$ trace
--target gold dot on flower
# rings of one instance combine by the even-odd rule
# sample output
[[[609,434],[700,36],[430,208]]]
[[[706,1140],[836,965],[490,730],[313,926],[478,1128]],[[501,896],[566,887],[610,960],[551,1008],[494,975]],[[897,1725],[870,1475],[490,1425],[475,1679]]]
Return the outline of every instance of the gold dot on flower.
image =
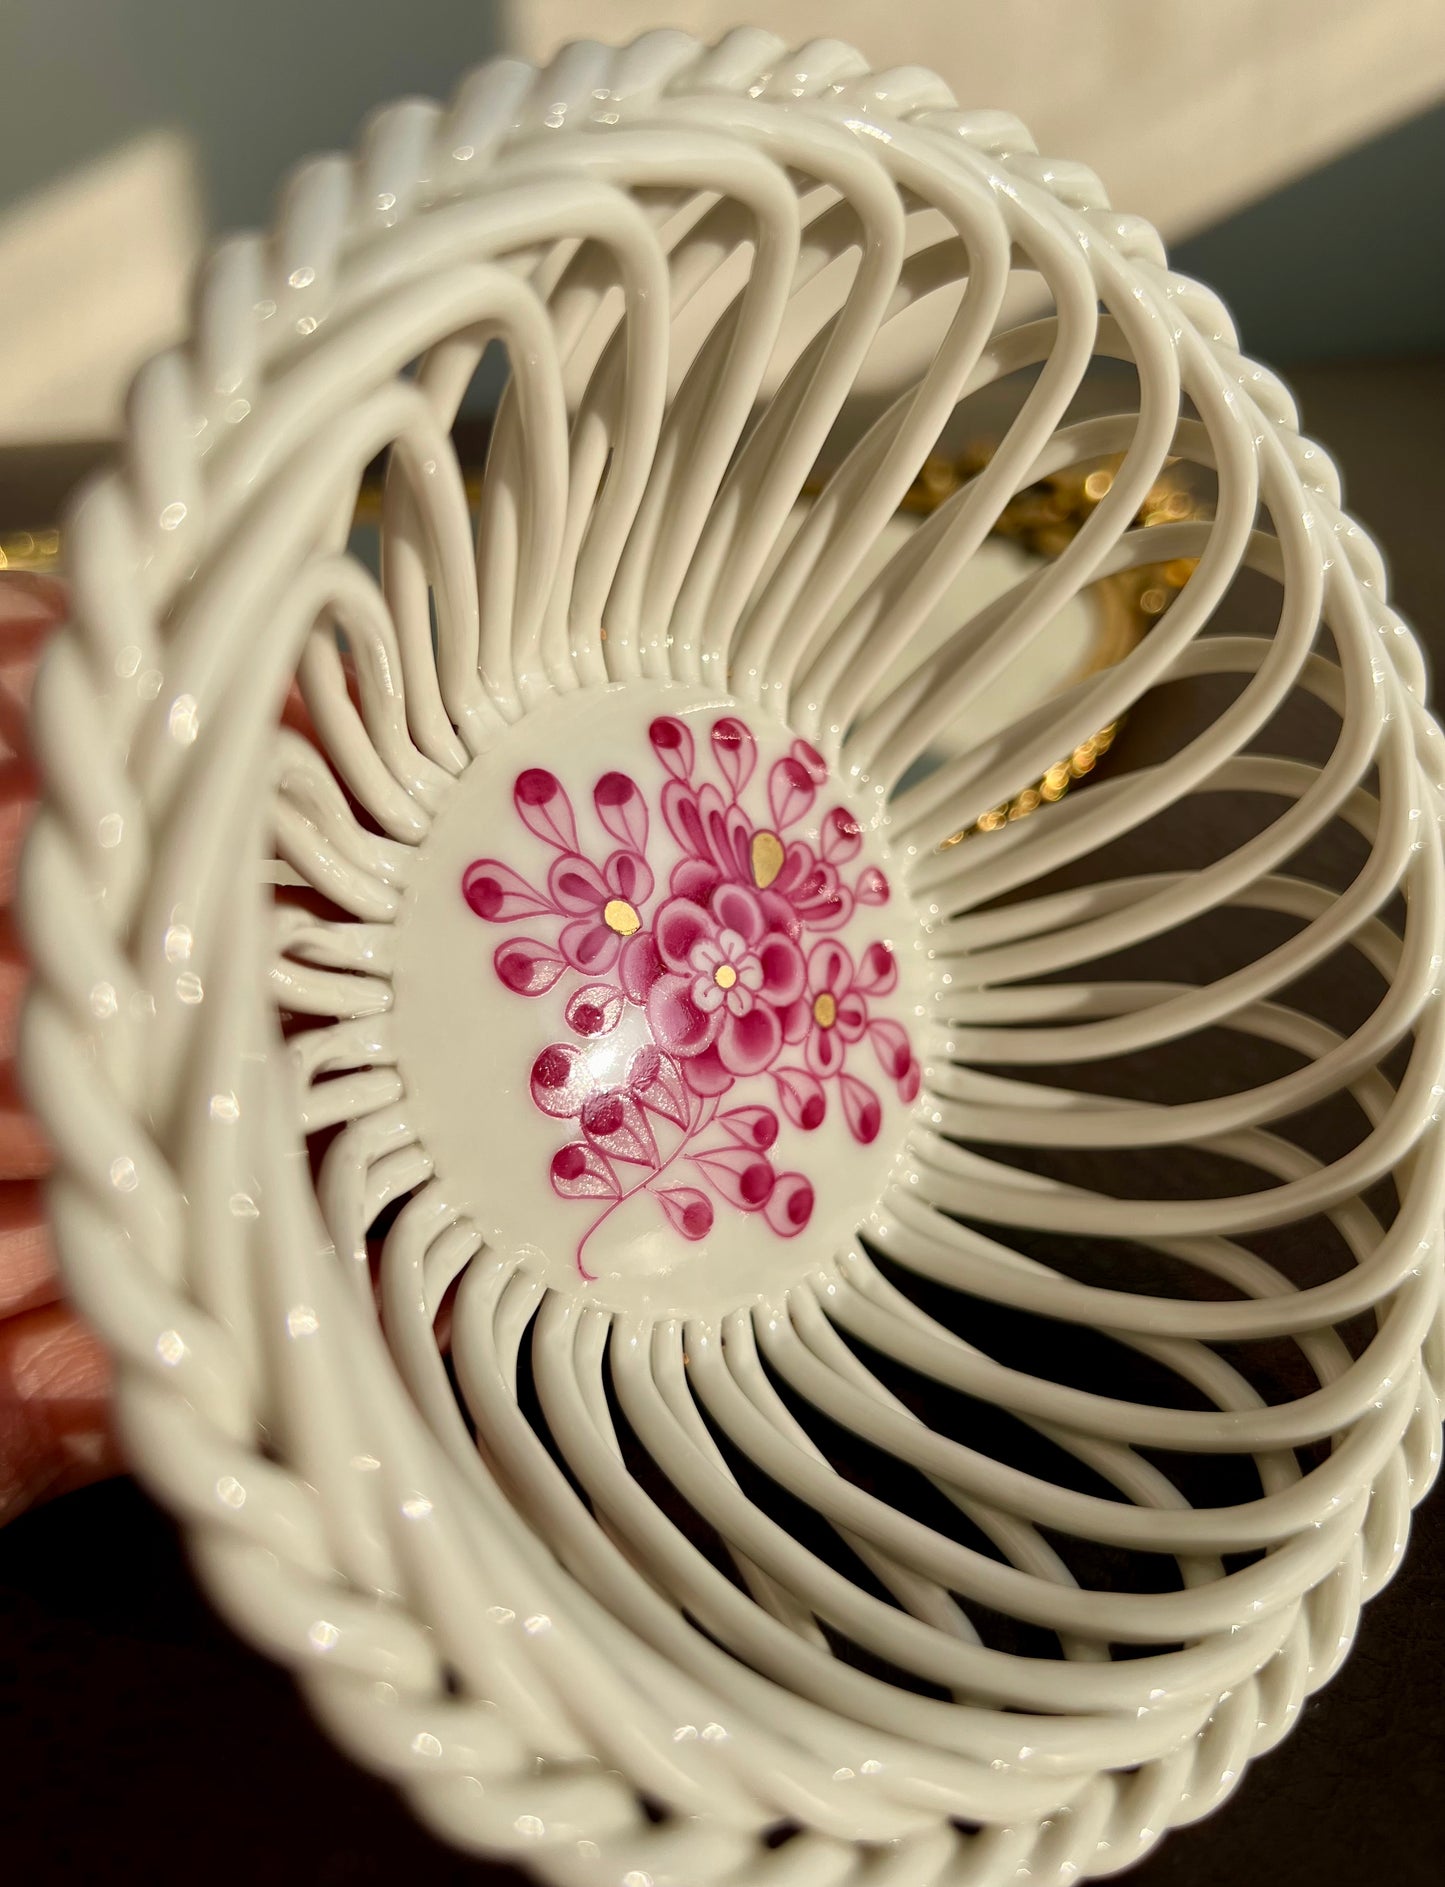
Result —
[[[825,1029],[831,1028],[835,1024],[837,1013],[837,1004],[833,995],[825,990],[816,997],[813,1006],[813,1016],[818,1025]]]
[[[640,929],[641,920],[635,908],[625,900],[619,898],[607,901],[602,913],[605,924],[614,932],[621,936],[631,936]]]
[[[731,988],[737,983],[737,971],[730,964],[722,964],[717,967],[714,973],[714,981],[717,986],[727,990]]]

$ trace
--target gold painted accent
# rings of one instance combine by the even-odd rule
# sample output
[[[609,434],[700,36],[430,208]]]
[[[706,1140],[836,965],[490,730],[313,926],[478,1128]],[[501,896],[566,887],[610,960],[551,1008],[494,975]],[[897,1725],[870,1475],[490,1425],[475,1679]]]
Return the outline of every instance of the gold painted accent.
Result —
[[[813,1016],[818,1025],[825,1029],[831,1028],[836,1023],[837,1009],[836,1000],[832,994],[825,991],[816,996],[813,1006]]]
[[[640,916],[631,904],[621,898],[608,901],[603,910],[603,919],[607,926],[618,935],[628,937],[637,932],[641,925]]]
[[[997,515],[992,534],[1014,539],[1034,556],[1057,558],[1112,488],[1122,458],[1116,457],[1062,470],[1015,494]],[[1101,646],[1090,673],[1112,666],[1129,654],[1192,577],[1198,560],[1186,557],[1118,572],[1095,583],[1088,590],[1104,617]],[[945,840],[941,849],[952,847],[975,834],[995,831],[1064,796],[1108,751],[1120,730],[1118,721],[1101,730],[1011,800],[989,809]],[[899,506],[903,512],[928,515],[975,478],[992,459],[994,444],[981,441],[955,459],[929,458]],[[1145,527],[1214,517],[1213,505],[1174,473],[1172,460],[1138,509],[1135,522]],[[0,570],[49,571],[58,567],[62,534],[54,527],[0,537]],[[757,888],[768,888],[781,871],[786,851],[777,833],[759,830],[751,842],[751,870]],[[361,526],[379,526],[383,513],[380,482],[368,480],[358,495],[354,521]],[[618,935],[631,936],[642,926],[637,912],[623,899],[606,904],[603,919]],[[480,504],[482,477],[475,469],[467,469],[464,483],[470,508]],[[810,497],[820,494],[827,477],[814,477],[804,487]]]
[[[52,573],[58,567],[60,550],[60,534],[57,528],[35,531],[22,531],[0,537],[0,570],[46,574]]]
[[[993,534],[1013,539],[1034,556],[1057,559],[1112,488],[1120,457],[1063,470],[1016,494],[998,515]],[[1096,673],[1125,659],[1193,576],[1198,560],[1185,557],[1126,570],[1096,581],[1087,592],[1103,615],[1100,646],[1088,673]],[[1062,798],[1109,751],[1122,725],[1116,721],[1097,733],[1010,800],[989,809],[943,842],[944,850],[978,833],[992,832]],[[980,444],[955,461],[930,460],[904,500],[901,509],[928,514],[977,476],[993,455],[993,445]],[[1138,509],[1134,522],[1145,527],[1213,517],[1213,506],[1175,473],[1171,460]]]
[[[758,830],[751,840],[751,867],[754,881],[758,888],[766,888],[777,878],[785,860],[785,848],[778,834],[768,830]]]
[[[717,986],[724,989],[731,989],[737,982],[737,970],[729,964],[722,964],[717,967],[714,973],[714,981]]]

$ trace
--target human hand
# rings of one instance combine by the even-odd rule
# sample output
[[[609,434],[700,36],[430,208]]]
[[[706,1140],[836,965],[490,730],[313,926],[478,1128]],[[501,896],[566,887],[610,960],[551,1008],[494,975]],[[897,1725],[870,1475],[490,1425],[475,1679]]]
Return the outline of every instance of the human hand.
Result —
[[[42,1183],[50,1162],[43,1136],[19,1096],[14,1057],[17,1021],[27,970],[14,918],[13,897],[20,847],[39,786],[26,741],[26,714],[31,680],[46,637],[66,615],[65,589],[53,579],[7,572],[0,575],[0,1524],[40,1501],[119,1471],[120,1466],[108,1417],[109,1364],[97,1341],[62,1301],[42,1198]]]

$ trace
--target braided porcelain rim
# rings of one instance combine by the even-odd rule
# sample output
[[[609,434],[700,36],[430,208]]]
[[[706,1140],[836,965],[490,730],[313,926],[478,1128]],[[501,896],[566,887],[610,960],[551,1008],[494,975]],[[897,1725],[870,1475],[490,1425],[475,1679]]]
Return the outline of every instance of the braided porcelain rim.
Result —
[[[334,1737],[449,1837],[569,1884],[936,1887],[1110,1873],[1221,1800],[1344,1655],[1362,1602],[1390,1576],[1439,1455],[1441,757],[1416,644],[1386,603],[1383,567],[1278,382],[1240,356],[1228,317],[1079,166],[1043,159],[1011,116],[966,110],[921,69],[873,74],[851,48],[738,31],[710,49],[677,32],[479,69],[447,107],[406,100],[375,117],[355,158],[319,158],[293,176],[273,233],[223,245],[203,280],[192,339],[137,380],[124,459],[79,495],[67,530],[76,616],[45,659],[32,710],[46,789],[23,860],[22,910],[36,969],[21,1045],[26,1084],[58,1153],[50,1206],[69,1291],[116,1355],[121,1430],[141,1476],[185,1523],[208,1592],[246,1638],[290,1667]],[[526,738],[532,716],[604,688],[623,702],[683,700],[726,760],[735,722],[775,730],[763,764],[823,768],[906,902],[929,964],[922,1011],[893,1018],[923,1068],[917,1101],[895,1035],[876,1038],[899,1107],[899,1161],[846,1240],[724,1303],[599,1301],[483,1241],[415,1130],[389,988],[416,865],[455,785],[494,755],[546,769]],[[1198,560],[1164,618],[1127,658],[919,779],[914,759],[1084,584],[1162,557]],[[882,674],[1016,490],[1060,468],[1122,451],[1112,488],[1065,551],[886,691]],[[908,1274],[1115,1338],[1195,1389],[1206,1408],[1114,1400],[1008,1368],[936,1322],[869,1254]],[[1239,682],[1231,702],[1164,765],[1120,775],[1005,831],[939,849],[1164,680],[1215,675]],[[1210,1028],[1287,1047],[1298,1065],[1252,1089],[1168,1106],[1032,1082],[1028,1069],[1103,1059]],[[1000,449],[843,615],[832,605],[962,397],[1038,367]],[[1270,821],[1205,868],[1010,896],[1201,793],[1264,795]],[[933,361],[844,461],[777,562],[777,537],[881,328],[950,287],[957,306]],[[980,1148],[1205,1149],[1263,1176],[1255,1190],[1160,1203],[1039,1179]],[[1110,1487],[1108,1498],[1029,1474],[923,1426],[842,1337],[1020,1419]],[[1207,984],[1055,979],[1229,905],[1291,919],[1284,943]],[[1202,1300],[1077,1282],[978,1230],[978,1223],[1127,1242],[1221,1282]],[[746,915],[659,965],[739,1017],[768,977],[830,1028],[850,987],[764,964]],[[795,1410],[796,1398],[880,1447],[964,1517],[971,1546],[838,1475]],[[448,425],[491,337],[515,369],[492,439],[475,549]],[[1354,952],[1383,992],[1349,1038],[1278,995],[1333,951]],[[834,1527],[868,1576],[840,1573],[738,1489],[718,1435]],[[1194,1510],[1136,1439],[1254,1462],[1256,1496]],[[1349,1256],[1340,1274],[1299,1289],[1247,1247],[1259,1230],[1316,1216]],[[1179,1589],[1142,1595],[1077,1584],[1062,1536],[1177,1560]],[[726,1576],[633,1479],[613,1426],[620,1418],[733,1557]],[[1171,455],[1217,480],[1215,516],[1139,532],[1133,516]],[[1323,768],[1259,749],[1255,736],[1301,690],[1338,724]],[[1213,1344],[1289,1340],[1312,1386],[1275,1406]],[[1356,1145],[1321,1164],[1278,1124],[1344,1090],[1365,1123]],[[389,447],[381,583],[345,552],[356,487]],[[1273,638],[1203,633],[1242,568],[1279,587]],[[1365,862],[1342,892],[1283,868],[1335,819],[1359,833]],[[1095,357],[1135,363],[1137,412],[1080,420],[1069,403]],[[969,1602],[1057,1634],[1061,1658],[1026,1657],[981,1643]],[[821,1626],[944,1691],[920,1694],[833,1656]],[[619,865],[602,928],[646,928],[636,866]],[[625,819],[608,757],[566,789]],[[801,334],[755,426],[750,418],[787,314]],[[1026,274],[1053,312],[1015,325],[1004,296]],[[756,1207],[733,1160],[708,1212]],[[560,1175],[568,1186],[622,1118],[620,1100]],[[670,374],[675,334],[703,306],[692,368]],[[514,787],[533,841],[554,787]],[[710,307],[704,292],[746,244],[751,267]],[[465,1420],[432,1326],[445,1302]],[[377,1321],[367,1234],[385,1212]],[[1365,1312],[1375,1332],[1354,1356],[1337,1327]],[[1386,1179],[1399,1207],[1384,1226],[1363,1196]],[[524,1339],[541,1417],[516,1401]],[[820,874],[841,826],[805,837]],[[313,1185],[306,1141],[336,1129]],[[282,1039],[277,1009],[320,1023]],[[1398,1086],[1380,1064],[1409,1036]],[[473,915],[501,909],[487,873]]]

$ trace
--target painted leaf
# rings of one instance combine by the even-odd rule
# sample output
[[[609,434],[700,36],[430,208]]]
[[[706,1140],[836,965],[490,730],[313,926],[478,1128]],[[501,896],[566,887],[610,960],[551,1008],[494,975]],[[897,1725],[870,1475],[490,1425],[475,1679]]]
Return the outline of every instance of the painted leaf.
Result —
[[[900,1080],[907,1069],[911,1058],[911,1050],[906,1032],[896,1021],[875,1018],[868,1026],[869,1039],[886,1074],[895,1081]]]
[[[475,914],[489,922],[503,923],[555,912],[550,899],[509,867],[494,859],[477,859],[467,866],[463,874],[462,887],[464,898]]]
[[[826,1115],[826,1097],[822,1083],[815,1075],[801,1068],[774,1069],[774,1080],[780,1102],[791,1123],[805,1131],[812,1131],[821,1125]]]
[[[568,1001],[565,1013],[568,1024],[576,1034],[590,1037],[608,1033],[616,1027],[624,1006],[623,992],[613,985],[599,982],[584,985],[576,990]]]
[[[574,1044],[558,1043],[545,1047],[534,1060],[530,1075],[530,1088],[534,1103],[543,1112],[555,1118],[576,1118],[594,1085],[581,1052]]]
[[[649,818],[646,800],[634,780],[619,770],[603,774],[594,790],[594,806],[602,824],[624,847],[639,854],[645,852],[649,827]]]
[[[870,906],[881,907],[887,903],[889,896],[889,887],[886,877],[877,867],[869,865],[861,872],[856,886],[854,895],[858,903]]]
[[[870,996],[884,995],[892,991],[896,985],[898,977],[897,961],[889,945],[881,940],[867,945],[861,956],[854,980],[855,986]]]
[[[804,816],[813,803],[816,789],[806,769],[795,759],[787,758],[776,761],[769,775],[769,801],[774,827],[780,832]]]
[[[569,797],[557,777],[545,768],[530,768],[519,774],[514,786],[514,804],[521,819],[544,842],[561,851],[576,851],[578,843],[575,818]]]
[[[766,1207],[775,1183],[775,1171],[765,1157],[738,1146],[723,1146],[692,1154],[692,1163],[703,1173],[714,1190],[730,1203],[745,1211],[754,1212]]]
[[[755,768],[757,755],[755,739],[747,727],[738,717],[726,716],[714,723],[711,733],[714,754],[720,769],[727,781],[735,800],[744,790]]]
[[[882,1111],[880,1102],[875,1092],[864,1082],[846,1072],[837,1075],[845,1115],[851,1134],[860,1144],[869,1144],[876,1139],[881,1126]]]
[[[627,1071],[627,1084],[645,1108],[680,1127],[687,1125],[691,1110],[686,1090],[676,1063],[649,1043],[636,1051]]]
[[[808,1224],[813,1210],[815,1197],[812,1183],[799,1172],[788,1172],[779,1176],[764,1209],[766,1219],[773,1231],[783,1238],[795,1236]]]
[[[509,939],[498,946],[493,957],[494,968],[501,982],[514,993],[531,997],[541,996],[552,988],[565,969],[565,963],[554,947],[529,938]]]
[[[712,1228],[714,1216],[712,1205],[703,1192],[692,1186],[680,1186],[656,1192],[658,1202],[672,1226],[683,1237],[694,1242],[704,1238]]]
[[[776,1141],[779,1129],[778,1118],[771,1108],[759,1105],[745,1105],[730,1110],[717,1116],[717,1124],[742,1146],[765,1152]]]
[[[623,1087],[592,1093],[581,1107],[580,1123],[587,1139],[609,1159],[635,1165],[656,1166],[658,1162],[657,1148],[646,1115],[633,1094]]]
[[[791,750],[791,757],[804,771],[814,786],[820,786],[826,781],[828,774],[827,764],[818,750],[809,743],[800,738],[794,740]]]
[[[694,744],[691,732],[684,720],[673,716],[660,716],[650,724],[649,738],[655,752],[665,768],[679,780],[690,779],[694,763]]]
[[[621,1191],[620,1183],[607,1160],[585,1141],[566,1144],[554,1154],[551,1164],[551,1180],[554,1191],[563,1198],[572,1199],[618,1198]]]
[[[856,856],[862,845],[862,828],[855,816],[840,806],[835,806],[824,815],[821,826],[820,849],[823,858],[834,865],[846,863]]]

